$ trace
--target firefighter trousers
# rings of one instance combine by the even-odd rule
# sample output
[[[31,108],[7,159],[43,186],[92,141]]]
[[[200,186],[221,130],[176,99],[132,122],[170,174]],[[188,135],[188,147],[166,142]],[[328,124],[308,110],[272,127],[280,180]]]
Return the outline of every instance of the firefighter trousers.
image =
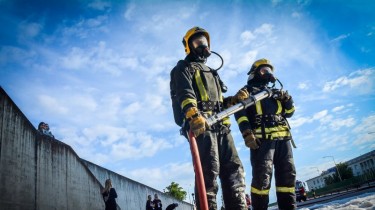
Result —
[[[198,136],[197,140],[197,144],[199,152],[205,184],[207,195],[209,210],[217,210],[217,206],[216,195],[218,191],[217,177],[220,177],[223,198],[226,210],[246,210],[244,172],[241,160],[240,160],[234,144],[233,139],[227,126],[223,125],[215,130],[208,130],[202,135]],[[196,187],[197,208],[200,209],[198,196]]]
[[[296,172],[294,164],[292,149],[290,141],[282,140],[262,140],[260,147],[256,150],[251,150],[252,179],[251,188],[252,207],[256,210],[263,210],[268,208],[269,198],[269,191],[271,183],[273,171],[273,166],[275,173],[275,179],[277,202],[280,210],[288,210],[297,208],[296,207],[295,188]]]

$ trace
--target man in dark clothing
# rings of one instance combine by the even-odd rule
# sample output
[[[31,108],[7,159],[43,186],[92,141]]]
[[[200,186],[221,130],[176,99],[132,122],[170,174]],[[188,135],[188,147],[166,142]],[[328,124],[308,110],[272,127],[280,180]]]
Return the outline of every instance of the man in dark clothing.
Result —
[[[254,210],[268,209],[270,182],[271,184],[273,165],[275,169],[275,178],[277,201],[279,209],[296,209],[295,186],[296,173],[295,169],[291,144],[292,138],[289,125],[286,119],[292,116],[295,110],[292,97],[286,91],[278,91],[278,98],[266,98],[247,108],[247,109],[234,114],[245,142],[246,146],[250,148],[251,154],[252,175],[251,194],[252,206]],[[273,75],[274,68],[267,58],[255,61],[249,73],[249,77],[246,88],[249,93],[255,94],[263,90],[270,82],[274,83],[276,79]]]
[[[221,184],[225,206],[231,210],[246,210],[245,194],[244,193],[245,187],[243,169],[242,163],[239,159],[229,127],[230,123],[228,118],[210,127],[206,126],[206,118],[227,108],[227,107],[248,96],[243,91],[236,94],[236,96],[224,98],[221,93],[225,90],[222,83],[216,71],[205,65],[207,58],[211,54],[210,47],[210,38],[207,31],[199,27],[194,27],[187,32],[183,39],[183,42],[187,56],[184,60],[178,62],[176,67],[171,71],[171,81],[175,80],[176,85],[174,93],[185,117],[185,129],[193,132],[196,137],[205,184],[209,209],[216,210],[217,206],[216,195],[218,190],[217,177],[219,176],[221,180]],[[196,192],[197,207],[200,208],[198,192]]]
[[[154,204],[152,200],[152,196],[150,195],[148,195],[148,198],[146,202],[146,210],[154,210]]]
[[[173,203],[169,205],[168,205],[166,209],[167,210],[173,210],[179,205],[177,203]]]
[[[156,195],[155,193],[153,202],[155,210],[162,210],[162,203],[160,199],[159,200],[157,193]]]

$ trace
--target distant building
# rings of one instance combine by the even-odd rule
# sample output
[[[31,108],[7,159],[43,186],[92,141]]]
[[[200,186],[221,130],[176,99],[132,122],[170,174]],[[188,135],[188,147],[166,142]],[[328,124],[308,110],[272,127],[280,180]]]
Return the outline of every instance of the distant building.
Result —
[[[375,170],[375,163],[374,165],[375,159],[375,150],[355,158],[346,162],[351,169],[352,169],[353,173],[354,176],[358,176]]]
[[[359,176],[363,174],[367,173],[371,171],[375,171],[375,150],[372,151],[357,157],[345,162],[352,170],[354,176]],[[325,187],[325,185],[324,178],[332,175],[337,172],[336,171],[336,167],[335,166],[331,168],[330,168],[325,171],[324,171],[318,176],[310,179],[306,181],[310,189],[317,189]]]

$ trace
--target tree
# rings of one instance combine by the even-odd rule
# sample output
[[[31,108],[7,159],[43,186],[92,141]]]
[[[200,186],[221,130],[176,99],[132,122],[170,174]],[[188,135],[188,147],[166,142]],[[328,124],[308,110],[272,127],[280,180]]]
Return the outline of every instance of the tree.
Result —
[[[341,176],[342,180],[349,179],[353,177],[353,173],[351,168],[345,163],[340,163],[338,164],[337,165],[337,169],[338,169]],[[326,185],[330,185],[331,184],[340,182],[340,178],[337,172],[331,176],[325,177],[324,180]]]
[[[328,176],[324,178],[325,184],[325,185],[329,185],[335,183],[333,176]]]
[[[179,200],[183,201],[186,197],[187,193],[188,192],[184,191],[182,187],[180,187],[178,183],[173,182],[168,186],[166,187],[166,191],[165,193],[172,196],[173,197],[174,197]]]
[[[341,177],[343,180],[353,178],[353,173],[352,169],[347,165],[349,164],[344,163],[341,163],[337,164],[337,167],[340,173]]]

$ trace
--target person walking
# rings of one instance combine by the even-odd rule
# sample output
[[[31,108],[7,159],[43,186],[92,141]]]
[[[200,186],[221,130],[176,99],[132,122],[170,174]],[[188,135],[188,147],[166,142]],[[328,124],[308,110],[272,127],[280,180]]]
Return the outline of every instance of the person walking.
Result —
[[[224,202],[227,209],[238,210],[246,210],[244,172],[241,160],[240,160],[231,134],[229,117],[210,127],[206,126],[206,118],[221,111],[248,96],[244,91],[239,91],[235,96],[224,98],[222,94],[227,90],[220,78],[217,71],[205,65],[207,58],[211,55],[210,46],[210,38],[209,34],[205,29],[198,27],[193,27],[187,31],[183,39],[183,44],[187,55],[184,60],[180,60],[171,72],[171,89],[172,107],[174,108],[175,122],[181,126],[185,133],[191,130],[196,138],[197,145],[199,152],[205,184],[207,201],[210,210],[217,210],[217,204],[216,196],[218,191],[217,177],[219,176],[220,178]],[[195,187],[196,193],[195,193],[198,210],[200,206],[199,196]],[[175,120],[182,114],[182,122]],[[178,106],[173,106],[174,100]]]
[[[117,208],[117,204],[115,198],[117,198],[117,194],[115,188],[112,187],[112,183],[110,179],[107,179],[105,182],[105,187],[102,192],[103,199],[105,203],[105,210],[116,210]]]
[[[245,145],[250,148],[250,156],[252,168],[251,197],[253,210],[261,210],[268,209],[270,184],[272,178],[273,166],[275,173],[275,180],[277,200],[279,209],[296,209],[296,203],[295,190],[296,172],[293,157],[291,142],[293,143],[289,125],[286,118],[292,117],[295,109],[293,100],[287,91],[278,90],[276,98],[270,97],[262,100],[242,111],[235,113],[235,117],[245,142]],[[255,94],[263,90],[270,83],[275,83],[276,79],[273,74],[274,68],[270,61],[266,59],[260,59],[254,62],[249,72],[249,76],[245,90],[251,94]]]

